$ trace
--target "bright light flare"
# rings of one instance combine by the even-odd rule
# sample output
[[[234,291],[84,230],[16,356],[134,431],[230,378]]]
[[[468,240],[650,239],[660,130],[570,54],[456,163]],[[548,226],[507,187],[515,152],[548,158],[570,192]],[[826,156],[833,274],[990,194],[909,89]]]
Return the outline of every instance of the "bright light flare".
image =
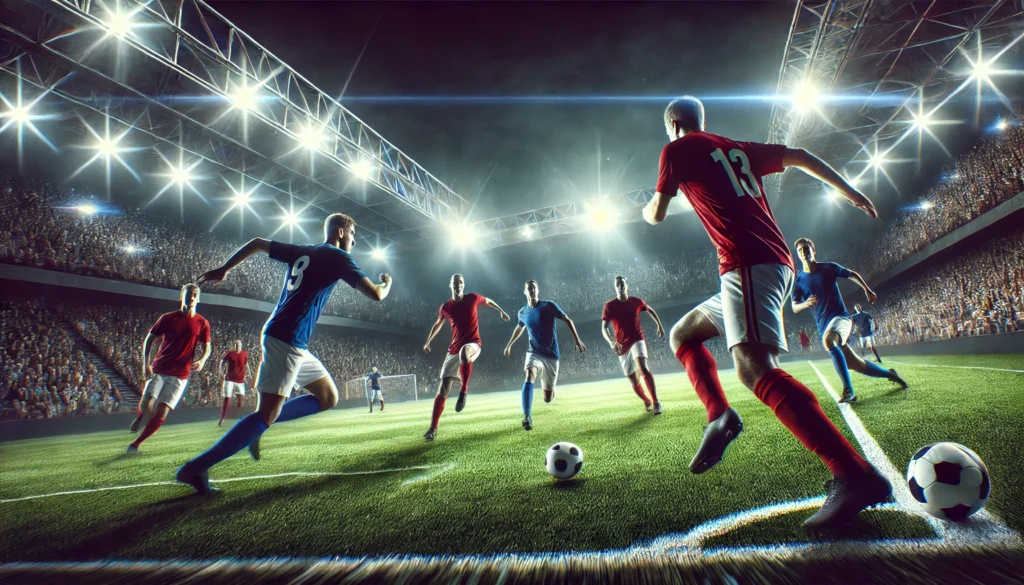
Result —
[[[605,199],[601,198],[585,204],[586,216],[586,220],[591,230],[601,230],[611,227],[615,222],[615,214]]]
[[[230,97],[230,99],[235,108],[247,112],[255,110],[257,106],[257,87],[250,87],[247,83],[243,83]]]
[[[170,179],[175,185],[182,186],[190,185],[193,178],[190,169],[183,166],[173,166],[168,173]]]
[[[357,161],[351,165],[351,171],[354,176],[362,180],[369,180],[377,170],[377,166],[368,160],[363,159],[358,161]]]
[[[104,22],[112,35],[122,39],[130,34],[133,26],[132,19],[132,13],[112,12],[108,16]]]
[[[301,146],[309,150],[320,150],[326,139],[326,135],[321,127],[316,126],[312,124],[306,124],[299,132],[297,136]]]
[[[138,247],[132,244],[128,244],[121,247],[124,252],[128,254],[134,254],[142,250]]]
[[[532,226],[526,226],[522,229],[522,233],[523,237],[528,239],[533,237],[534,233],[534,230],[530,227]]]
[[[883,167],[888,161],[884,153],[876,152],[870,156],[868,163],[871,168],[878,169],[882,169]]]
[[[375,261],[381,262],[385,261],[387,256],[385,250],[381,248],[376,248],[371,251],[371,258]]]
[[[78,212],[84,216],[90,216],[94,215],[98,212],[98,208],[94,205],[90,204],[81,204],[74,207]]]
[[[925,201],[921,203],[920,202],[919,208],[922,210],[929,210],[935,207],[934,203],[933,203],[929,201]]]
[[[790,99],[796,112],[801,113],[818,110],[821,100],[821,91],[817,86],[808,81],[802,81],[795,89]]]
[[[995,128],[1000,131],[1004,131],[1009,127],[1009,122],[1005,119],[1000,119],[995,123]]]
[[[474,245],[477,241],[478,237],[477,229],[474,225],[464,222],[449,225],[449,232],[452,244],[456,247],[462,249],[467,249]]]

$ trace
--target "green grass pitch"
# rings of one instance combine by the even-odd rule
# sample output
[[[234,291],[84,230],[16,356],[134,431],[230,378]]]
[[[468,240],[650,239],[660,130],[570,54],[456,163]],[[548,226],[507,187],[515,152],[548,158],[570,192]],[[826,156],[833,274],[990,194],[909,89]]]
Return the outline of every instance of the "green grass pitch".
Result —
[[[471,395],[465,412],[456,413],[451,399],[435,443],[423,442],[432,401],[389,405],[383,413],[368,414],[364,409],[339,410],[273,427],[263,438],[263,460],[255,463],[243,452],[214,469],[210,479],[251,478],[219,484],[220,493],[206,498],[191,496],[188,487],[166,484],[64,495],[0,503],[0,556],[6,561],[52,561],[351,556],[395,554],[532,553],[622,549],[741,511],[821,495],[828,472],[729,371],[721,372],[727,395],[745,419],[746,431],[715,470],[699,476],[688,473],[688,464],[700,441],[705,420],[703,409],[683,374],[656,372],[664,415],[650,416],[623,379],[560,387],[552,405],[535,396],[533,432],[522,431],[518,392]],[[895,365],[912,389],[898,393],[890,383],[853,374],[860,401],[853,407],[895,466],[902,471],[917,448],[935,441],[955,441],[973,448],[990,467],[993,490],[987,508],[1015,530],[1024,532],[1024,498],[1022,433],[1024,373]],[[178,465],[208,447],[228,428],[209,423],[164,426],[133,458],[121,454],[132,436],[126,431],[0,443],[0,501],[50,493],[169,481]],[[798,512],[762,521],[707,540],[705,547],[807,542],[799,522],[811,512]],[[934,534],[922,519],[891,511],[865,513],[854,538],[922,538]],[[577,443],[585,453],[584,469],[575,481],[556,483],[543,470],[545,449],[559,440]],[[1024,370],[1024,355],[902,358],[902,362]],[[807,361],[785,366],[817,393],[827,413],[854,440],[834,402]],[[814,363],[835,388],[838,384],[830,362]],[[311,474],[262,477],[291,472]]]

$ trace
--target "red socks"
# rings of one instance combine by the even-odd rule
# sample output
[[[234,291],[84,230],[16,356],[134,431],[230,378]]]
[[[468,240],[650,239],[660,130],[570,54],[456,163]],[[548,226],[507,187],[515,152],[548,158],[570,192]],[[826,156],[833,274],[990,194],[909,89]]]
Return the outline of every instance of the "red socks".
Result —
[[[872,468],[859,454],[825,414],[812,391],[781,369],[774,369],[764,375],[755,385],[754,391],[759,400],[771,408],[779,420],[811,451],[820,457],[835,477],[852,477],[868,471]]]
[[[227,410],[230,404],[230,398],[224,398],[223,401],[220,417],[221,422],[225,418]]]
[[[656,388],[653,373],[649,371],[644,375],[644,380],[652,401],[656,402],[658,401],[656,392]]]
[[[680,346],[676,353],[677,358],[685,369],[696,392],[706,409],[709,423],[721,416],[730,406],[726,398],[718,375],[716,362],[711,354],[702,343],[693,343]],[[649,384],[653,384],[653,377],[651,377]]]
[[[648,397],[646,393],[638,380],[634,382],[631,378],[630,380],[633,390],[637,396],[641,398],[646,405],[650,405],[651,401]]]
[[[435,395],[432,416],[431,428],[437,428],[439,424],[439,420],[445,407],[446,397],[441,394]]]
[[[459,369],[461,380],[461,387],[460,392],[468,392],[469,383],[473,368],[473,362],[468,362],[466,363],[460,363]]]
[[[154,434],[161,426],[164,420],[154,416],[149,421],[135,441],[130,444],[136,448],[138,448],[142,442]]]

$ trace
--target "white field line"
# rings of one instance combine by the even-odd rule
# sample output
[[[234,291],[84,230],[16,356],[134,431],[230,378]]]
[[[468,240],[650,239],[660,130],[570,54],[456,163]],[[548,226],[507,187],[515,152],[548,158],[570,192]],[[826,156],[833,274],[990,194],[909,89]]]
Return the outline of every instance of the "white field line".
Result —
[[[374,475],[412,471],[428,470],[435,466],[425,465],[377,470],[341,472],[286,472],[282,473],[211,480],[210,484],[225,483],[264,479],[273,479],[285,477],[328,477]],[[174,481],[163,481],[128,485],[104,487],[97,488],[67,491],[27,496],[0,500],[1,504],[66,495],[85,494],[109,491],[122,490],[167,485],[184,485]],[[446,471],[455,465],[451,465],[441,471]],[[430,479],[428,476],[422,479]]]
[[[961,366],[938,364],[925,364],[911,363],[896,361],[887,358],[885,363],[889,363],[906,366],[915,367],[933,367],[944,368],[967,369],[1008,372],[1011,373],[1024,373],[1024,370],[997,368],[974,366]]]

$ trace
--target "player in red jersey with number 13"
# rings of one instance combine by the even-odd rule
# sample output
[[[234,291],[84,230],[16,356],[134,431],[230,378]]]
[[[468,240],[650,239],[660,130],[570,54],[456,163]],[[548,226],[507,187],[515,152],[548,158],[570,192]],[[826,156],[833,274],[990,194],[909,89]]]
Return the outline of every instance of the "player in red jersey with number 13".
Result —
[[[664,122],[671,142],[662,151],[656,194],[642,213],[650,224],[662,223],[678,190],[684,194],[718,250],[721,291],[685,315],[671,330],[671,345],[707,411],[708,422],[700,448],[689,466],[693,473],[703,473],[720,461],[727,447],[744,428],[739,414],[729,406],[718,377],[717,364],[703,342],[724,334],[741,382],[750,389],[807,448],[823,459],[835,478],[826,483],[828,495],[821,509],[805,521],[805,527],[814,530],[848,523],[863,509],[889,499],[892,489],[888,480],[863,459],[822,410],[813,392],[779,367],[778,353],[788,350],[783,323],[783,308],[791,295],[794,281],[793,261],[787,243],[777,225],[764,192],[761,177],[795,166],[831,185],[852,204],[875,218],[877,214],[871,202],[824,162],[802,149],[740,141],[705,132],[703,104],[695,98],[685,96],[670,103],[665,112]]]

